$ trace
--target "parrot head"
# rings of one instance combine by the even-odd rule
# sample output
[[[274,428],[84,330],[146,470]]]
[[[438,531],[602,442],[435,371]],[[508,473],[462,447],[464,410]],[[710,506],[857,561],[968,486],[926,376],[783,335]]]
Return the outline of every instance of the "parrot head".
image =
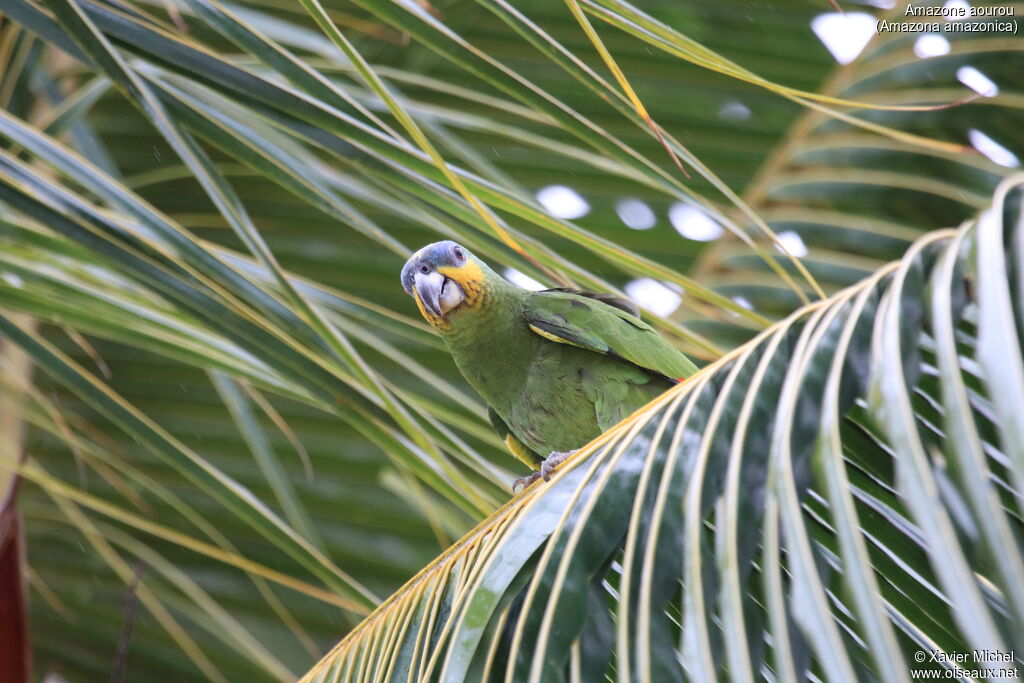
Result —
[[[414,298],[424,318],[435,327],[447,326],[449,313],[457,309],[472,309],[480,302],[485,283],[487,267],[465,248],[450,240],[429,244],[411,256],[402,269],[401,280],[405,292]]]

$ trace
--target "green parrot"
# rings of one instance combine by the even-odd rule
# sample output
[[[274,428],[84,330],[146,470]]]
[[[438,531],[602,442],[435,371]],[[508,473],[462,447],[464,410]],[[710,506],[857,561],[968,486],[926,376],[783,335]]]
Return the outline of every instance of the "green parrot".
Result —
[[[692,362],[641,319],[632,303],[610,295],[564,289],[529,291],[508,282],[462,246],[449,240],[424,246],[407,261],[401,272],[402,288],[415,299],[420,312],[445,341],[461,373],[488,405],[491,422],[513,455],[537,471],[514,482],[513,489],[542,477],[547,480],[553,468],[582,446],[697,370]]]

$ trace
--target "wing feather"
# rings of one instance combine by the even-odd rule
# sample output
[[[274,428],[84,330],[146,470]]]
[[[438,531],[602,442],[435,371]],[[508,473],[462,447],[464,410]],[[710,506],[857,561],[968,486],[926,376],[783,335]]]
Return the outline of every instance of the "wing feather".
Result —
[[[544,292],[567,293],[596,300],[623,311],[638,319],[641,317],[640,312],[636,305],[631,301],[609,293],[595,292],[587,290],[581,290],[566,288],[554,288],[543,290]]]
[[[615,305],[588,292],[578,292],[570,290],[547,290],[533,294],[528,300],[523,314],[532,332],[550,341],[571,345],[628,362],[650,373],[674,382],[684,379],[696,372],[697,368],[686,356],[667,341],[657,331],[634,314],[635,307]],[[624,300],[609,296],[619,303]]]

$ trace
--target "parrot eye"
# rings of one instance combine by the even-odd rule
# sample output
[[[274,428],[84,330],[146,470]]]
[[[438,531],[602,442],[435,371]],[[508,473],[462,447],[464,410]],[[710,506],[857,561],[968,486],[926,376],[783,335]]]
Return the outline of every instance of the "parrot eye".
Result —
[[[466,259],[463,251],[461,247],[457,246],[453,248],[453,252],[457,259],[461,261]]]
[[[426,265],[421,265],[420,268],[420,272],[425,274],[429,274],[430,270],[430,268]]]

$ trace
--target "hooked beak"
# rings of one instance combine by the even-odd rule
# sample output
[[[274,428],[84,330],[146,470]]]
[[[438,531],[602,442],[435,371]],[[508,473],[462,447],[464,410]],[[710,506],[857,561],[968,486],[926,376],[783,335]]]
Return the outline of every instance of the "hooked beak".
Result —
[[[414,288],[425,309],[433,315],[439,317],[443,316],[440,306],[440,299],[446,277],[437,271],[432,271],[426,274],[418,273],[414,276]]]
[[[437,317],[443,317],[452,309],[461,303],[466,298],[458,284],[435,270],[428,273],[416,273],[414,277],[414,289],[424,308],[433,315]]]

